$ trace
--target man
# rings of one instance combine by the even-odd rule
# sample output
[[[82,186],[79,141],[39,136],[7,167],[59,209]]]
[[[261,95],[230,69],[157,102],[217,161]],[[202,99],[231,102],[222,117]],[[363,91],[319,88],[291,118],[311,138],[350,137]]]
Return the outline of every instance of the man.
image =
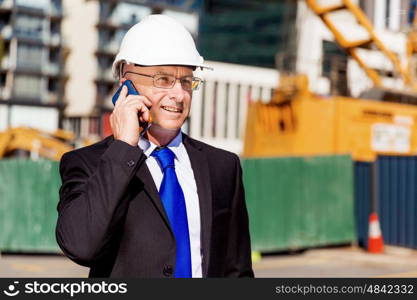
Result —
[[[192,93],[201,83],[200,79],[193,77],[193,70],[197,67],[206,68],[190,34],[184,27],[171,18],[161,15],[150,15],[134,26],[126,33],[113,66],[113,71],[119,78],[120,84],[130,79],[140,95],[127,95],[127,88],[123,87],[110,119],[113,135],[96,144],[67,153],[62,157],[60,170],[62,182],[58,207],[59,214],[56,232],[58,244],[69,258],[82,265],[90,267],[90,277],[253,277],[247,212],[245,204],[239,159],[236,155],[199,142],[182,133],[180,129],[190,112]],[[141,134],[138,123],[150,123]]]

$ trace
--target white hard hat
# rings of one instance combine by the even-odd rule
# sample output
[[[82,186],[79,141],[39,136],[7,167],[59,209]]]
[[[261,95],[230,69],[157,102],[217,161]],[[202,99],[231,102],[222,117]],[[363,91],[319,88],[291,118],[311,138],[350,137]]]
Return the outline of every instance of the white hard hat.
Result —
[[[165,15],[149,15],[140,22],[131,27],[124,36],[118,53],[113,63],[112,70],[115,77],[119,77],[118,70],[121,62],[132,63],[145,66],[170,65],[182,65],[213,69],[204,64],[204,59],[198,52],[191,34],[186,30],[184,26],[172,18]]]

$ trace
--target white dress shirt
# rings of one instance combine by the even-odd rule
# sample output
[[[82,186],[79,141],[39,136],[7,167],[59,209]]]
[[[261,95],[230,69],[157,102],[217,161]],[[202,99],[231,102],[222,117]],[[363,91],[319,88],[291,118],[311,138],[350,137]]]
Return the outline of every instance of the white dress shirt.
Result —
[[[176,137],[166,146],[175,153],[175,170],[180,185],[183,191],[185,200],[189,230],[192,270],[192,277],[202,277],[202,270],[201,261],[202,263],[200,240],[200,216],[199,201],[196,183],[190,160],[187,152],[182,142],[182,135],[181,130]],[[159,192],[163,176],[162,170],[156,158],[151,156],[151,154],[157,146],[142,136],[141,135],[138,145],[147,157],[146,162],[156,186]]]

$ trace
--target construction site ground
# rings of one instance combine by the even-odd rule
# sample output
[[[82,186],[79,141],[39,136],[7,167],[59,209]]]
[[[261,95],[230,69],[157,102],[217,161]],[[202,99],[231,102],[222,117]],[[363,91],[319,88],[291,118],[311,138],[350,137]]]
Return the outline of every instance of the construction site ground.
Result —
[[[340,247],[313,249],[292,253],[285,253],[269,255],[263,255],[262,259],[254,262],[254,269],[256,277],[284,278],[291,277],[366,277],[417,277],[417,250],[395,247],[385,247],[384,254],[371,254],[360,248],[348,246]],[[1,254],[0,259],[0,277],[88,277],[88,269],[74,263],[62,255],[38,255],[16,254]]]

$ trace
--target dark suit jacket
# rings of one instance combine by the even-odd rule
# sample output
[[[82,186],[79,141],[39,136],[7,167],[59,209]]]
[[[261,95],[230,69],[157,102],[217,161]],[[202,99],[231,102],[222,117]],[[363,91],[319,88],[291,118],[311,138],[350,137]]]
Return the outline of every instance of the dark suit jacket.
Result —
[[[60,168],[62,183],[58,208],[59,215],[56,230],[57,241],[64,253],[76,263],[90,267],[90,277],[171,277],[174,271],[175,261],[175,240],[153,179],[145,162],[146,157],[140,148],[131,146],[124,142],[108,137],[102,141],[87,147],[66,153],[62,158]],[[247,209],[245,203],[239,158],[234,154],[213,147],[193,139],[183,133],[183,142],[189,156],[196,181],[199,199],[201,220],[202,268],[203,277],[253,277]]]

